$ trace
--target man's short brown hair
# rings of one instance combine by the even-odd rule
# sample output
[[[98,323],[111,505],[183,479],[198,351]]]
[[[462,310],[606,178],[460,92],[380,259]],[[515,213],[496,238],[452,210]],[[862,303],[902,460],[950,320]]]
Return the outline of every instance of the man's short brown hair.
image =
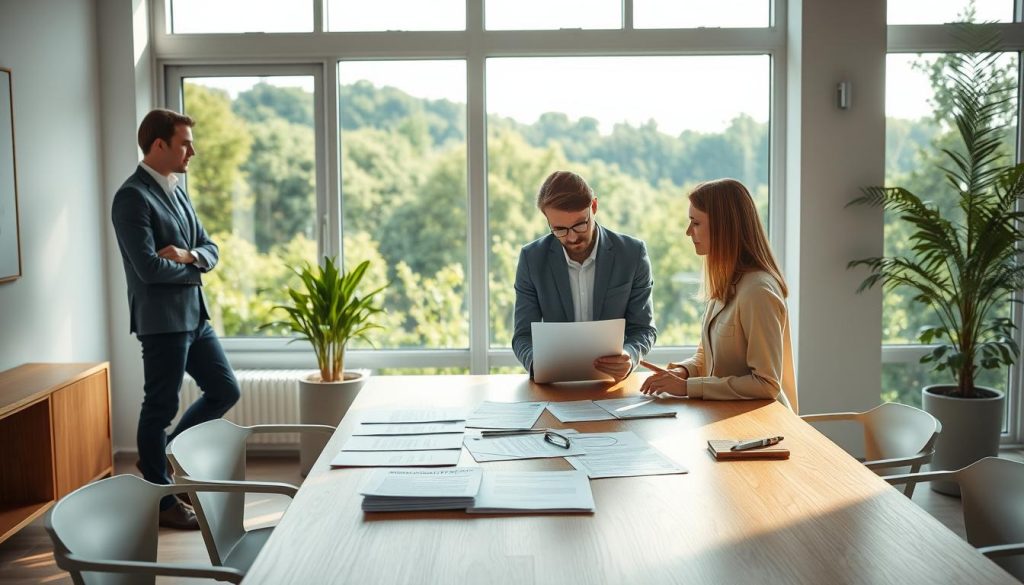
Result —
[[[169,144],[176,131],[176,127],[180,125],[195,126],[194,118],[166,109],[154,109],[145,116],[140,125],[138,132],[138,143],[144,155],[148,153],[155,141],[160,138]]]
[[[594,199],[593,191],[583,178],[577,174],[570,171],[557,171],[548,176],[538,191],[537,200],[537,207],[542,211],[549,207],[563,211],[579,211],[589,207]]]

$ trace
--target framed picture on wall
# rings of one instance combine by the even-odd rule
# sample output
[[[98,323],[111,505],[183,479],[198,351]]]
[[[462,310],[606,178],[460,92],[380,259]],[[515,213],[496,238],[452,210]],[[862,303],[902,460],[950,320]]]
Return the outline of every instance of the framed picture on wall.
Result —
[[[9,282],[22,276],[19,227],[14,135],[14,122],[12,73],[10,69],[0,67],[0,283]]]

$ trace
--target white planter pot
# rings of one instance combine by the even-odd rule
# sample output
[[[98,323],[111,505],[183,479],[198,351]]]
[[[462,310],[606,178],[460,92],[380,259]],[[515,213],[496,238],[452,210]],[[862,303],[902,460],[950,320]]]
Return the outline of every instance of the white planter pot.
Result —
[[[299,412],[300,422],[304,424],[317,424],[337,426],[368,379],[370,374],[365,371],[345,371],[343,381],[335,382],[321,382],[319,374],[315,374],[309,379],[299,380]],[[329,440],[329,436],[321,434],[303,433],[300,440],[300,471],[302,476],[306,476]]]
[[[937,418],[943,426],[936,444],[936,451],[929,468],[935,471],[946,471],[959,469],[985,457],[998,455],[1003,416],[1005,411],[1005,394],[997,390],[978,386],[979,398],[965,398],[944,395],[942,391],[955,387],[948,385],[931,385],[922,390],[922,408]],[[931,481],[933,491],[953,496],[960,496],[960,488],[955,482]]]

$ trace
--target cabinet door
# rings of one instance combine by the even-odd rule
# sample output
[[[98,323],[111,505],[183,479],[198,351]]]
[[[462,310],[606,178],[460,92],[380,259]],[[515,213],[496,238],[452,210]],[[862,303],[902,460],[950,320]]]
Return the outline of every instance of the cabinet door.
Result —
[[[110,412],[107,370],[103,370],[62,388],[53,394],[53,431],[57,494],[58,498],[95,479],[112,472],[112,448],[110,430]]]

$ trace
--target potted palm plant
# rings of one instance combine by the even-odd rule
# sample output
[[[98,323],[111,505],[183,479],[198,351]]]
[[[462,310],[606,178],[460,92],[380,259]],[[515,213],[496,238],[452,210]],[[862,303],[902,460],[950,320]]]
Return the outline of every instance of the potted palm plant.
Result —
[[[302,283],[302,289],[287,288],[292,304],[273,307],[287,313],[289,319],[268,323],[262,327],[280,327],[297,335],[293,340],[306,340],[312,345],[319,371],[300,381],[300,419],[302,423],[337,425],[367,380],[368,372],[344,371],[344,359],[346,346],[350,339],[359,338],[367,340],[366,333],[379,326],[370,319],[383,309],[373,304],[373,297],[382,291],[382,287],[360,296],[356,290],[369,266],[369,261],[365,261],[349,272],[340,272],[332,259],[326,256],[322,267],[313,267],[307,263],[299,269],[293,269]],[[326,444],[327,436],[308,434],[301,437],[301,474],[306,474]]]
[[[921,344],[939,344],[920,360],[951,376],[954,383],[924,387],[921,403],[943,424],[931,469],[956,469],[998,452],[1004,406],[1004,393],[975,384],[980,371],[1011,365],[1020,355],[1008,309],[1014,293],[1024,287],[1024,265],[1020,263],[1018,243],[1023,239],[1017,205],[1024,192],[1024,164],[1013,164],[1002,139],[1010,123],[1005,113],[1012,104],[1012,93],[997,72],[997,38],[978,39],[974,32],[965,32],[974,50],[949,56],[944,80],[953,113],[958,145],[941,149],[947,164],[938,168],[957,195],[955,210],[944,212],[936,205],[901,187],[869,187],[852,204],[880,205],[911,225],[908,254],[860,259],[848,266],[866,266],[870,272],[859,291],[878,285],[912,290],[914,301],[932,309],[936,322],[918,331]],[[934,482],[936,491],[958,496],[956,483]]]

